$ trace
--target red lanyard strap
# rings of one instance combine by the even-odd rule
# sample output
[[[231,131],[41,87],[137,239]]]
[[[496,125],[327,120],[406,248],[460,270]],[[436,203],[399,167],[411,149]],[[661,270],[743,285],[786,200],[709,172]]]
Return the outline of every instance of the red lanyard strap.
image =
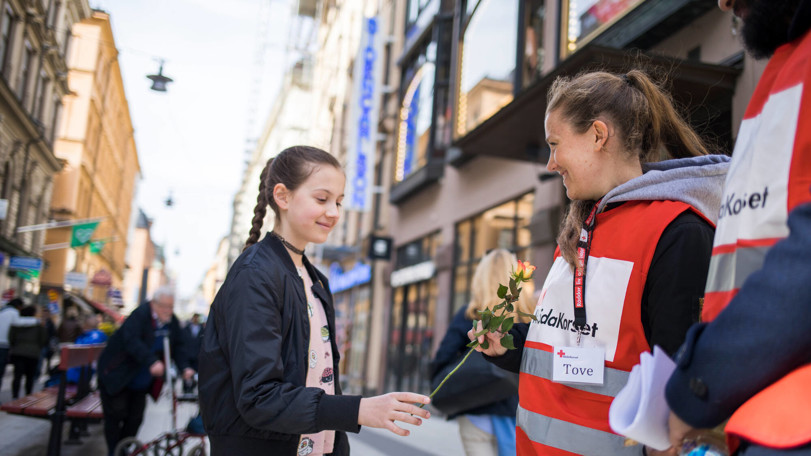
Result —
[[[578,331],[583,330],[587,323],[586,312],[585,287],[586,283],[586,268],[590,251],[591,242],[596,224],[596,213],[601,201],[597,201],[586,218],[581,229],[581,234],[577,244],[577,254],[579,265],[575,270],[573,281],[574,311],[575,316],[574,325]]]

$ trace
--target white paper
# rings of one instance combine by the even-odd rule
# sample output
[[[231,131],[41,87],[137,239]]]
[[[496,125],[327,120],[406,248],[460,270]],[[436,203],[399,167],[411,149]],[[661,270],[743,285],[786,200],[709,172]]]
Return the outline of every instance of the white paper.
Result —
[[[646,351],[640,355],[640,364],[633,367],[626,385],[616,396],[609,410],[609,422],[613,431],[657,450],[665,450],[670,447],[668,421],[670,410],[664,394],[666,384],[675,367],[675,363],[664,353],[660,347],[656,346],[652,355]]]

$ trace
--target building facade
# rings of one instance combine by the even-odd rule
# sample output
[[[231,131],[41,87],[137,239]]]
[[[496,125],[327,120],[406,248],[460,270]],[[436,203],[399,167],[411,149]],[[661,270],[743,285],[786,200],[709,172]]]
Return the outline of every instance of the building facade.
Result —
[[[0,3],[0,290],[15,288],[17,295],[26,294],[32,296],[39,291],[39,275],[42,270],[42,248],[46,234],[43,230],[18,231],[22,227],[45,223],[49,220],[54,177],[63,167],[54,152],[56,133],[62,111],[62,99],[69,93],[67,56],[72,47],[71,30],[74,24],[90,16],[91,12],[87,0],[5,0]],[[22,258],[29,268],[16,268]]]
[[[162,247],[156,244],[151,237],[151,228],[152,222],[143,211],[139,209],[136,218],[133,231],[128,239],[127,266],[124,275],[122,290],[123,305],[122,314],[127,315],[140,304],[151,297],[153,292],[159,287],[170,282],[169,278],[166,273],[165,260]]]
[[[112,303],[123,298],[122,288],[126,265],[125,261],[133,202],[140,169],[128,104],[123,84],[109,15],[102,11],[93,11],[92,16],[73,26],[74,43],[68,57],[70,94],[64,98],[64,109],[55,144],[55,154],[64,164],[55,178],[51,210],[52,219],[59,221],[100,220],[90,239],[96,243],[92,249],[89,245],[72,248],[70,244],[73,228],[68,226],[46,230],[46,264],[42,278],[43,284],[58,292],[70,289],[97,303]],[[66,273],[85,277],[87,286],[77,289],[76,281],[66,284]]]
[[[380,77],[369,79],[380,114],[369,124],[374,140],[370,203],[365,210],[347,210],[343,222],[320,257],[324,269],[338,263],[331,276],[337,307],[345,300],[349,345],[342,350],[348,390],[370,394],[395,390],[429,391],[428,365],[455,311],[469,302],[472,273],[485,252],[500,246],[537,265],[536,288],[540,288],[553,256],[559,225],[568,203],[561,179],[545,170],[549,155],[543,127],[547,90],[556,77],[593,69],[621,72],[640,66],[664,82],[698,133],[730,154],[741,118],[764,66],[743,53],[737,22],[710,2],[694,0],[481,0],[411,0],[375,2],[321,2],[321,26],[340,27],[339,15],[362,10],[363,17],[355,27],[364,28],[364,19],[375,18],[384,39],[373,48],[385,64]],[[358,92],[356,70],[342,112],[327,117],[323,109],[339,104],[339,97],[327,97],[315,114],[321,124],[331,122],[330,150],[351,168],[357,143],[351,138],[359,123],[352,106],[365,101]],[[353,69],[369,65],[368,54],[356,53]],[[324,59],[337,68],[335,51]],[[354,272],[356,265],[369,266],[369,272]],[[323,36],[334,36],[336,32],[324,29]]]

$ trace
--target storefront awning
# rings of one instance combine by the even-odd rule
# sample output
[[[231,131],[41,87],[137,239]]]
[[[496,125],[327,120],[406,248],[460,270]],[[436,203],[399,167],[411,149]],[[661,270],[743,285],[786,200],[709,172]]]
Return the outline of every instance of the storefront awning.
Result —
[[[448,161],[457,167],[474,157],[484,155],[521,160],[547,162],[549,153],[544,138],[544,121],[547,91],[557,76],[572,75],[588,70],[602,70],[614,72],[625,72],[640,65],[634,62],[641,62],[646,67],[665,71],[669,76],[669,87],[676,102],[687,109],[691,123],[701,133],[706,130],[723,146],[731,146],[731,102],[737,77],[742,68],[677,59],[660,55],[644,54],[639,55],[616,49],[588,45],[557,66],[554,70],[519,93],[514,100],[476,128],[457,140],[448,152]]]
[[[121,323],[124,319],[124,317],[116,311],[106,306],[105,304],[94,301],[72,292],[65,292],[65,296],[74,300],[80,306],[89,311],[93,309],[109,316],[118,323]]]

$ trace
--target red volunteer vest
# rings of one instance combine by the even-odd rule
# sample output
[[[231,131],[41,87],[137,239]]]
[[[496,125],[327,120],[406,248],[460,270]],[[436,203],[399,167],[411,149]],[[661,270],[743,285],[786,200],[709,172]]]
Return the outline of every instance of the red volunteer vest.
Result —
[[[797,205],[811,201],[811,131],[806,124],[811,117],[811,95],[804,88],[805,83],[811,82],[811,36],[807,33],[801,40],[780,47],[766,67],[743,119],[726,181],[706,290],[703,319],[709,321],[716,317],[733,298],[749,275],[761,268],[768,249],[789,234],[787,222],[788,213]],[[749,400],[734,413],[726,427],[727,433],[768,447],[787,448],[811,442],[811,365],[796,370]],[[800,126],[800,119],[805,119],[806,125]]]
[[[590,252],[586,277],[586,302],[587,324],[582,340],[583,347],[603,346],[606,355],[604,384],[599,386],[555,383],[552,379],[553,346],[575,346],[572,271],[568,263],[557,252],[555,261],[546,279],[535,313],[540,321],[532,322],[525,345],[520,374],[516,437],[517,453],[521,455],[639,455],[639,446],[625,447],[624,438],[611,432],[608,419],[609,407],[614,397],[626,383],[632,367],[638,363],[640,352],[649,351],[641,320],[641,300],[650,264],[661,234],[678,215],[691,207],[685,203],[666,201],[636,201],[627,203],[598,215]]]

